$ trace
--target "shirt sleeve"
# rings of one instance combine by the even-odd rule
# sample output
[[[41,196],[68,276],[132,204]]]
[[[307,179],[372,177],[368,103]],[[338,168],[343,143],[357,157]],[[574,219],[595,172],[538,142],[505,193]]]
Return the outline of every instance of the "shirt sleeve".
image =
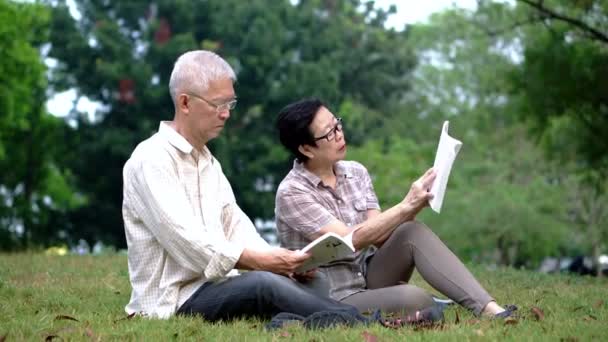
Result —
[[[201,223],[197,221],[191,210],[191,206],[180,184],[175,170],[157,161],[143,161],[125,173],[125,187],[130,187],[131,200],[133,210],[137,215],[150,230],[159,243],[176,262],[183,267],[197,273],[201,272],[209,279],[221,277],[233,269],[243,250],[242,246],[221,238],[221,234],[213,234],[209,233],[211,229],[221,229],[221,227],[201,227]]]
[[[229,240],[239,245],[244,248],[249,248],[257,250],[268,250],[272,248],[259,234],[253,223],[250,219],[241,209],[236,202],[231,186],[224,175],[222,173],[222,193],[225,193],[227,197],[226,204],[223,208],[222,215],[222,223],[227,234]]]
[[[361,166],[363,169],[363,179],[364,187],[363,187],[365,195],[366,201],[367,209],[375,209],[380,210],[379,202],[374,190],[373,184],[370,176],[366,168],[362,164]]]
[[[293,188],[288,189],[280,189],[277,193],[276,207],[275,209],[276,219],[281,221],[291,228],[301,233],[311,240],[315,238],[320,229],[337,219],[312,195],[304,190]]]

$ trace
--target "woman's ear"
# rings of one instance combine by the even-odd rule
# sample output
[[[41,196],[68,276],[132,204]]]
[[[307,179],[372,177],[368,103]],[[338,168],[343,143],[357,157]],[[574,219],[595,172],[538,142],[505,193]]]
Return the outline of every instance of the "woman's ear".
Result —
[[[309,145],[301,145],[298,147],[298,151],[310,159],[312,159],[314,158],[314,154],[311,149]]]

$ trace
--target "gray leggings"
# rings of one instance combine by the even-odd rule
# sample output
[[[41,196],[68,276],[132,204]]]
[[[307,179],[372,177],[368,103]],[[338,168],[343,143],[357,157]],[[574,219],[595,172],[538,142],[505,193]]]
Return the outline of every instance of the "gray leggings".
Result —
[[[432,297],[424,290],[415,286],[401,283],[409,281],[415,268],[428,283],[437,290],[456,302],[479,315],[487,304],[494,300],[461,262],[429,228],[420,222],[410,221],[399,226],[378,250],[369,262],[366,277],[368,290],[351,295],[341,300],[356,307],[361,311],[373,309],[380,309],[386,312],[405,312],[410,313],[433,305]]]

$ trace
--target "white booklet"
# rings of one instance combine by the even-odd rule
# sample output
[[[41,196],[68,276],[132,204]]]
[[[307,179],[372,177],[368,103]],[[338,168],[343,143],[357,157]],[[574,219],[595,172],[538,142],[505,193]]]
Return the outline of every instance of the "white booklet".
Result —
[[[429,202],[430,206],[435,212],[439,213],[441,209],[447,185],[448,180],[453,163],[462,145],[462,142],[448,135],[449,122],[445,121],[442,128],[434,164],[434,169],[436,173],[436,177],[430,191],[435,196]]]
[[[352,243],[352,232],[347,235],[342,237],[337,234],[332,232],[328,232],[313,241],[301,250],[303,252],[312,254],[311,258],[310,258],[295,271],[299,273],[302,273],[335,260],[343,259],[356,251]]]

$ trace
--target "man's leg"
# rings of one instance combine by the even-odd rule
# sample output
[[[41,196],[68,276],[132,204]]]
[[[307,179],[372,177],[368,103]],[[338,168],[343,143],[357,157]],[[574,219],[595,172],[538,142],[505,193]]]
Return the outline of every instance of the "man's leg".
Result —
[[[266,318],[281,312],[286,312],[300,315],[306,317],[313,313],[321,311],[354,310],[352,306],[334,300],[326,297],[317,296],[309,290],[288,278],[270,272],[252,271],[223,281],[212,283],[207,283],[202,286],[180,307],[177,313],[186,315],[193,314],[201,315],[208,321],[225,320],[247,316],[254,316]]]
[[[384,313],[392,313],[409,315],[414,314],[418,311],[429,308],[435,305],[431,296],[424,290],[416,286],[405,284],[400,285],[391,286],[363,291],[351,295],[343,299],[342,302],[355,306],[361,312],[372,311],[379,309]]]
[[[478,282],[463,264],[431,230],[422,223],[414,221],[405,223],[398,227],[370,260],[366,276],[368,288],[373,289],[395,285],[402,281],[409,281],[415,266],[426,281],[440,292],[479,315],[485,306],[493,299]]]

